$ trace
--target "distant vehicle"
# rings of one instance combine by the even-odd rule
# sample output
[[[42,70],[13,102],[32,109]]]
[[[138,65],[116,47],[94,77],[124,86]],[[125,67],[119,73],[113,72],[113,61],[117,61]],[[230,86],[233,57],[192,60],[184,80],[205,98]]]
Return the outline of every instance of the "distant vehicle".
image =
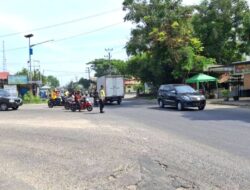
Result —
[[[111,103],[115,101],[118,103],[116,104],[121,104],[122,100],[123,97],[124,99],[124,78],[121,76],[102,76],[97,79],[97,91],[99,92],[101,85],[103,85],[105,91],[106,99],[105,97],[105,102],[109,102]]]
[[[22,104],[22,99],[18,97],[15,97],[11,96],[9,92],[3,89],[0,89],[0,111],[5,111],[9,109],[7,108],[12,108],[13,110],[17,110]]]
[[[164,85],[161,85],[158,91],[158,103],[159,107],[163,108],[166,105],[168,105],[176,107],[180,111],[187,107],[198,107],[199,110],[204,110],[204,109],[206,105],[206,99],[204,95],[202,95],[193,89],[191,86],[183,84],[168,84]]]

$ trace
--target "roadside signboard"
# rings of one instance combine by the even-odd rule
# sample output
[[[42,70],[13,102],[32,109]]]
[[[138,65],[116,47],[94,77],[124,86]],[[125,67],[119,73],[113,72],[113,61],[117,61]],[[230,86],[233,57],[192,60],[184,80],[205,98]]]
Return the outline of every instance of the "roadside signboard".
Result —
[[[9,92],[11,96],[16,97],[18,96],[17,85],[4,85],[4,89],[8,91]]]
[[[250,73],[250,64],[239,64],[234,66],[235,68],[235,72],[233,73],[238,74],[245,74]]]
[[[11,85],[24,84],[28,84],[28,77],[25,75],[9,75],[8,78],[8,84]]]

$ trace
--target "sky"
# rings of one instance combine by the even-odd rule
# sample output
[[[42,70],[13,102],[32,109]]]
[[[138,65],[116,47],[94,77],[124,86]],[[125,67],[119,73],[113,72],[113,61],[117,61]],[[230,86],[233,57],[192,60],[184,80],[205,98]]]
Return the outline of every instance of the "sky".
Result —
[[[29,58],[28,43],[28,39],[23,36],[29,34],[35,35],[30,40],[33,46],[32,65],[32,69],[40,69],[45,76],[52,75],[57,77],[61,85],[65,85],[71,81],[78,81],[81,77],[88,78],[87,67],[86,63],[101,58],[107,58],[109,50],[113,60],[114,59],[128,60],[124,46],[130,37],[130,32],[133,25],[123,20],[125,13],[122,9],[122,4],[123,0],[72,0],[68,1],[56,0],[12,0],[4,1],[2,0],[0,8],[0,71],[3,71],[3,59],[5,59],[6,65],[6,69],[10,74],[14,74],[24,68],[30,69],[28,62]],[[197,4],[201,0],[183,0],[183,4]],[[91,77],[95,73],[91,71]]]

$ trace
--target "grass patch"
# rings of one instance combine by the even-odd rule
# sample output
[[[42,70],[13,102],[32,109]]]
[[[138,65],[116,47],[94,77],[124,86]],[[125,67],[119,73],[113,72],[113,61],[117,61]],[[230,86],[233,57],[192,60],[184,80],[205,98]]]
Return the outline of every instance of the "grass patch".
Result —
[[[31,92],[27,92],[24,96],[23,99],[23,103],[28,104],[38,104],[45,103],[48,101],[46,100],[41,99],[39,96],[34,96]]]

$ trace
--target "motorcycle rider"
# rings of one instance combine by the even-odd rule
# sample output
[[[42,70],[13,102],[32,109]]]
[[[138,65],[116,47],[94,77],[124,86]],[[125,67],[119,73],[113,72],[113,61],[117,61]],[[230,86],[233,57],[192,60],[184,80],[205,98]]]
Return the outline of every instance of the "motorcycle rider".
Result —
[[[75,101],[78,107],[79,107],[79,112],[81,110],[81,106],[80,103],[81,99],[81,95],[80,91],[77,91],[74,96]]]

